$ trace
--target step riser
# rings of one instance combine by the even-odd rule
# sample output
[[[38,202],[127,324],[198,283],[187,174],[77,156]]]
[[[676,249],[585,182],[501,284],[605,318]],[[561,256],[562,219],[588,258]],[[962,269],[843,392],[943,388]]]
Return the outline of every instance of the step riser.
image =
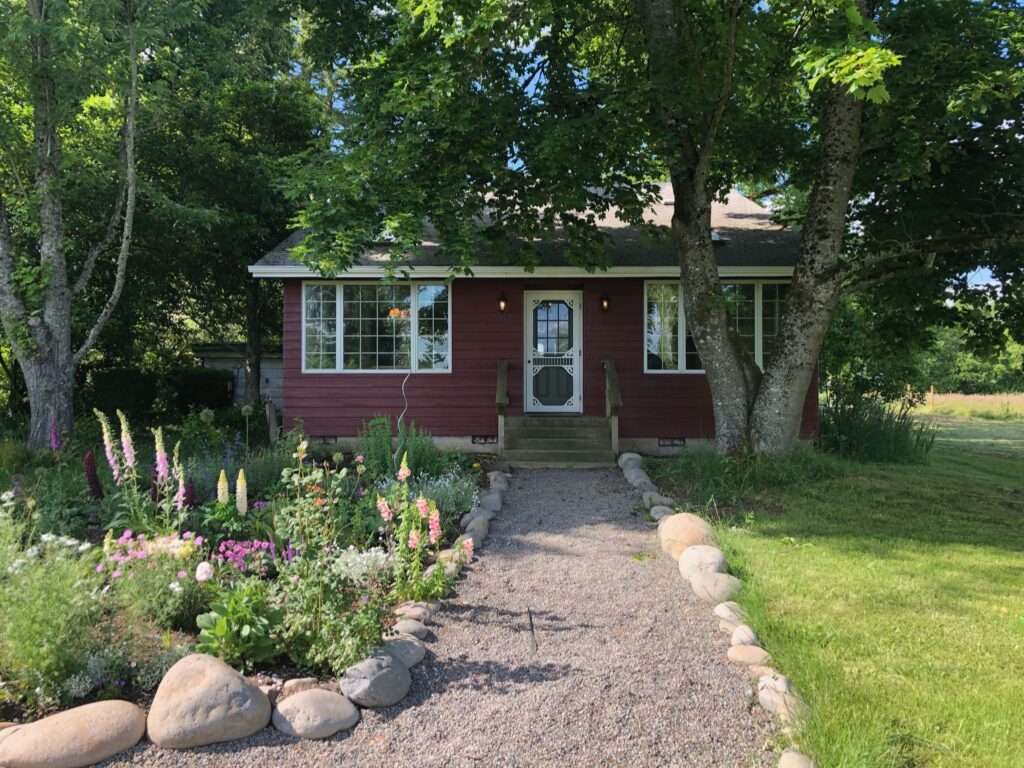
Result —
[[[506,434],[506,450],[573,451],[592,451],[598,449],[611,451],[611,439],[606,435],[602,439],[584,440],[568,438],[563,439],[534,437],[522,438],[511,438]]]
[[[607,426],[608,420],[603,417],[561,416],[506,416],[506,424],[511,426],[544,427],[554,426],[569,427],[582,427]]]
[[[522,450],[507,450],[502,453],[502,459],[512,462],[519,461],[558,464],[568,464],[585,463],[605,465],[611,465],[615,463],[615,458],[611,451],[604,452],[600,451],[544,451]]]
[[[606,427],[598,430],[591,429],[581,430],[523,429],[505,430],[506,437],[511,438],[536,439],[572,439],[583,440],[610,439],[610,430]]]

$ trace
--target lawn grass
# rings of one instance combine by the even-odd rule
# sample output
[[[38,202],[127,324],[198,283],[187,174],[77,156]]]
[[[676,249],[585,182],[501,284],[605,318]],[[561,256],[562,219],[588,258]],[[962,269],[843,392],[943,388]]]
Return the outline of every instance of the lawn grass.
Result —
[[[748,583],[741,597],[778,670],[790,676],[811,704],[813,714],[796,740],[822,767],[949,768],[956,766],[1019,766],[1024,764],[1024,505],[1024,423],[943,419],[937,444],[927,465],[870,465],[817,457],[821,472],[785,474],[773,488],[750,482],[720,535],[732,569]],[[681,469],[681,461],[666,462],[651,469],[659,486],[674,481],[673,493],[684,494],[705,486],[708,457]],[[815,463],[805,456],[796,462]]]
[[[918,413],[1000,421],[1024,420],[1024,393],[1010,393],[979,395],[969,395],[957,393],[927,395],[925,401],[914,410]]]

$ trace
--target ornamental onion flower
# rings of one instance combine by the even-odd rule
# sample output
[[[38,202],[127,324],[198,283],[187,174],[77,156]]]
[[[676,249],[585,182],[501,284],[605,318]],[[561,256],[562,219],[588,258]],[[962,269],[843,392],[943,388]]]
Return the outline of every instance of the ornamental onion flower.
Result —
[[[157,428],[153,431],[155,443],[155,465],[158,484],[162,485],[167,483],[170,476],[170,469],[168,455],[166,451],[162,432],[162,428]]]
[[[409,534],[408,545],[409,549],[415,550],[419,547],[421,539],[419,531],[415,529],[412,529]]]
[[[247,484],[244,469],[240,469],[236,481],[236,508],[240,516],[245,516],[248,510],[247,491]]]
[[[226,504],[230,502],[228,482],[225,470],[222,469],[218,480],[217,489],[217,501],[221,504]]]
[[[429,516],[430,512],[429,504],[426,499],[421,495],[416,501],[416,505],[421,517],[425,519]]]
[[[196,581],[204,583],[210,580],[214,574],[213,566],[208,562],[205,561],[198,564],[195,575]]]
[[[430,515],[428,523],[430,544],[436,544],[441,536],[441,530],[440,513],[436,510]]]
[[[382,518],[386,521],[391,521],[393,514],[387,502],[383,497],[379,497],[376,506]]]
[[[119,419],[121,428],[121,444],[125,465],[130,468],[134,468],[136,464],[136,456],[130,432],[130,428],[125,414],[121,411],[117,409],[116,413]]]

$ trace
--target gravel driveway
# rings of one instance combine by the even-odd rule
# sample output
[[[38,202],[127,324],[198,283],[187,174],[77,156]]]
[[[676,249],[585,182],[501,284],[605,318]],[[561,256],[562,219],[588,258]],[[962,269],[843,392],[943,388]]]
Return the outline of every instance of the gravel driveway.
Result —
[[[769,723],[759,707],[751,707],[750,685],[742,673],[724,660],[727,643],[710,612],[685,589],[674,563],[659,552],[653,524],[631,513],[640,500],[615,470],[535,470],[514,473],[503,513],[493,522],[481,559],[472,566],[434,618],[427,659],[413,669],[413,688],[396,708],[363,712],[363,720],[354,730],[322,742],[295,742],[268,728],[250,738],[218,746],[180,752],[158,750],[145,742],[104,766],[207,766],[221,768],[341,766],[352,768],[539,766],[740,766],[768,764]],[[534,633],[529,630],[528,609],[532,613]]]

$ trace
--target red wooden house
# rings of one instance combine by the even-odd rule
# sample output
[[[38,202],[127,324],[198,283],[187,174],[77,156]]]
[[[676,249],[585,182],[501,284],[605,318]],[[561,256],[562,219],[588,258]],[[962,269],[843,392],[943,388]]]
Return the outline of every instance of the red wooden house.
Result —
[[[449,263],[438,244],[429,242],[404,265],[411,279],[382,282],[389,256],[387,243],[371,250],[338,279],[324,279],[289,256],[303,234],[297,231],[249,268],[253,276],[284,281],[283,377],[284,427],[300,422],[308,435],[351,438],[376,414],[404,415],[439,440],[466,450],[499,452],[512,461],[607,463],[620,448],[658,455],[714,437],[714,421],[709,389],[682,310],[677,250],[669,238],[656,241],[616,221],[608,224],[615,264],[605,272],[588,272],[568,264],[557,243],[548,244],[532,273],[481,254],[471,277],[450,278]],[[766,210],[734,191],[725,204],[716,204],[712,217],[714,244],[723,285],[734,297],[730,311],[738,333],[760,364],[769,355],[797,255],[798,234],[772,224]],[[805,406],[804,432],[811,435],[817,428],[816,385],[813,381]],[[652,222],[667,226],[671,218],[671,199],[651,209]]]

